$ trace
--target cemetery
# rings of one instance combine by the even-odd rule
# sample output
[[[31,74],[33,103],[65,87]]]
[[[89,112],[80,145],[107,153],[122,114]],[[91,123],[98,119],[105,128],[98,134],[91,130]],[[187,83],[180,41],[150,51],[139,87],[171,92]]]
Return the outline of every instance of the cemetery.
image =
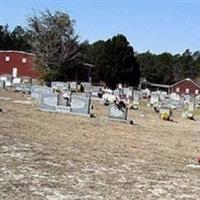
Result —
[[[182,1],[178,2],[143,1],[141,5],[138,1],[52,1],[2,0],[0,4],[1,9],[0,44],[0,200],[147,200],[200,200],[200,73],[199,28],[199,2]]]
[[[112,90],[86,84],[87,89],[82,93],[78,91],[74,83],[52,82],[51,87],[39,85],[32,85],[28,83],[18,84],[12,87],[5,86],[5,83],[0,84],[0,123],[1,153],[0,162],[2,167],[1,171],[0,188],[9,188],[3,191],[2,195],[7,195],[11,199],[15,199],[15,195],[24,200],[29,194],[36,199],[65,199],[66,195],[71,199],[105,199],[109,199],[111,192],[113,200],[126,193],[127,199],[143,197],[149,199],[198,199],[199,175],[200,166],[198,156],[200,115],[197,106],[200,101],[200,96],[181,96],[159,92],[152,92],[150,98],[142,98],[150,91],[137,90],[130,88],[123,88]],[[131,109],[133,105],[137,105],[137,109]],[[91,116],[91,112],[95,117],[84,117]],[[133,126],[129,125],[132,120]]]

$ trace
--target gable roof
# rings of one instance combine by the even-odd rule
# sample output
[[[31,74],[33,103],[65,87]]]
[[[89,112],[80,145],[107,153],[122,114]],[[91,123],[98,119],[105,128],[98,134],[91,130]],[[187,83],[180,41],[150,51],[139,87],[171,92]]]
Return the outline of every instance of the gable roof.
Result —
[[[189,78],[188,78],[181,80],[178,82],[170,86],[173,87],[174,87],[174,86],[179,84],[185,81],[189,81],[193,83],[195,85],[200,88],[200,85],[196,83],[196,82]]]
[[[11,50],[0,50],[0,53],[14,53],[25,54],[33,56],[35,56],[35,54],[23,51]]]

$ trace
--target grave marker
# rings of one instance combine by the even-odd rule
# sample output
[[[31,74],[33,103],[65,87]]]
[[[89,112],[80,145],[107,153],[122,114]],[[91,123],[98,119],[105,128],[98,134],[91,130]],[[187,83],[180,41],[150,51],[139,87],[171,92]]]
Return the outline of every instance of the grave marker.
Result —
[[[127,120],[128,109],[126,108],[120,108],[118,105],[114,104],[110,104],[109,106],[109,110],[108,117],[116,119],[125,120]]]
[[[39,101],[41,100],[41,96],[44,94],[51,94],[53,93],[53,89],[45,86],[32,86],[31,89],[31,97],[35,100]]]
[[[0,80],[0,90],[3,89],[4,91],[5,87],[5,81],[4,80]]]
[[[41,97],[40,108],[43,110],[51,112],[52,111],[53,113],[53,111],[55,112],[56,110],[58,98],[58,95],[56,94],[51,93],[53,94],[41,94]]]
[[[91,98],[89,97],[80,96],[76,95],[72,95],[71,102],[71,112],[74,113],[87,114],[85,115],[90,114],[90,112]]]

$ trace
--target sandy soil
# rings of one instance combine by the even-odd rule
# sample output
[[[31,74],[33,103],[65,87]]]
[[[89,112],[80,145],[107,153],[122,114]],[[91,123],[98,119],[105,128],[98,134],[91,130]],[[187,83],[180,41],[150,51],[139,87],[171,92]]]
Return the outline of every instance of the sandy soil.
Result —
[[[136,111],[131,110],[129,113],[129,118],[134,120],[136,125],[132,126],[128,124],[110,121],[107,117],[107,107],[104,106],[97,102],[93,102],[94,108],[92,111],[96,117],[92,118],[82,117],[57,113],[53,113],[43,112],[38,109],[38,105],[30,100],[29,96],[10,92],[0,91],[0,97],[8,97],[12,99],[4,99],[0,98],[0,106],[3,110],[0,114],[0,199],[18,200],[23,199],[72,200],[101,200],[162,199],[168,199],[195,200],[200,199],[200,168],[196,164],[195,158],[200,151],[200,119],[198,116],[196,121],[192,121],[181,119],[179,111],[174,113],[174,118],[175,122],[169,122],[160,120],[157,114],[153,112],[152,108],[143,107]]]

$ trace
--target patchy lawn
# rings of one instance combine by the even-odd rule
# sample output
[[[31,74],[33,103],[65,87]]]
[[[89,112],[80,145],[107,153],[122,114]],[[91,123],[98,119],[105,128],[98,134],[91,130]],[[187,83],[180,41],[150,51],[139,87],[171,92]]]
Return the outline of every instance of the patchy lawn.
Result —
[[[129,112],[129,116],[137,124],[133,126],[127,124],[109,121],[107,117],[107,107],[104,106],[97,102],[93,102],[94,106],[93,112],[97,118],[81,117],[58,113],[49,113],[40,111],[36,103],[29,101],[28,96],[9,92],[4,92],[0,91],[0,97],[8,97],[12,99],[0,99],[0,107],[5,112],[0,112],[0,195],[1,199],[17,200],[25,199],[74,200],[103,200],[158,199],[162,200],[167,199],[195,200],[199,198],[200,188],[200,170],[196,164],[195,158],[200,151],[200,118],[197,117],[197,121],[190,121],[181,119],[181,113],[175,112],[174,117],[175,122],[171,122],[161,121],[153,110],[144,106],[138,110]]]

